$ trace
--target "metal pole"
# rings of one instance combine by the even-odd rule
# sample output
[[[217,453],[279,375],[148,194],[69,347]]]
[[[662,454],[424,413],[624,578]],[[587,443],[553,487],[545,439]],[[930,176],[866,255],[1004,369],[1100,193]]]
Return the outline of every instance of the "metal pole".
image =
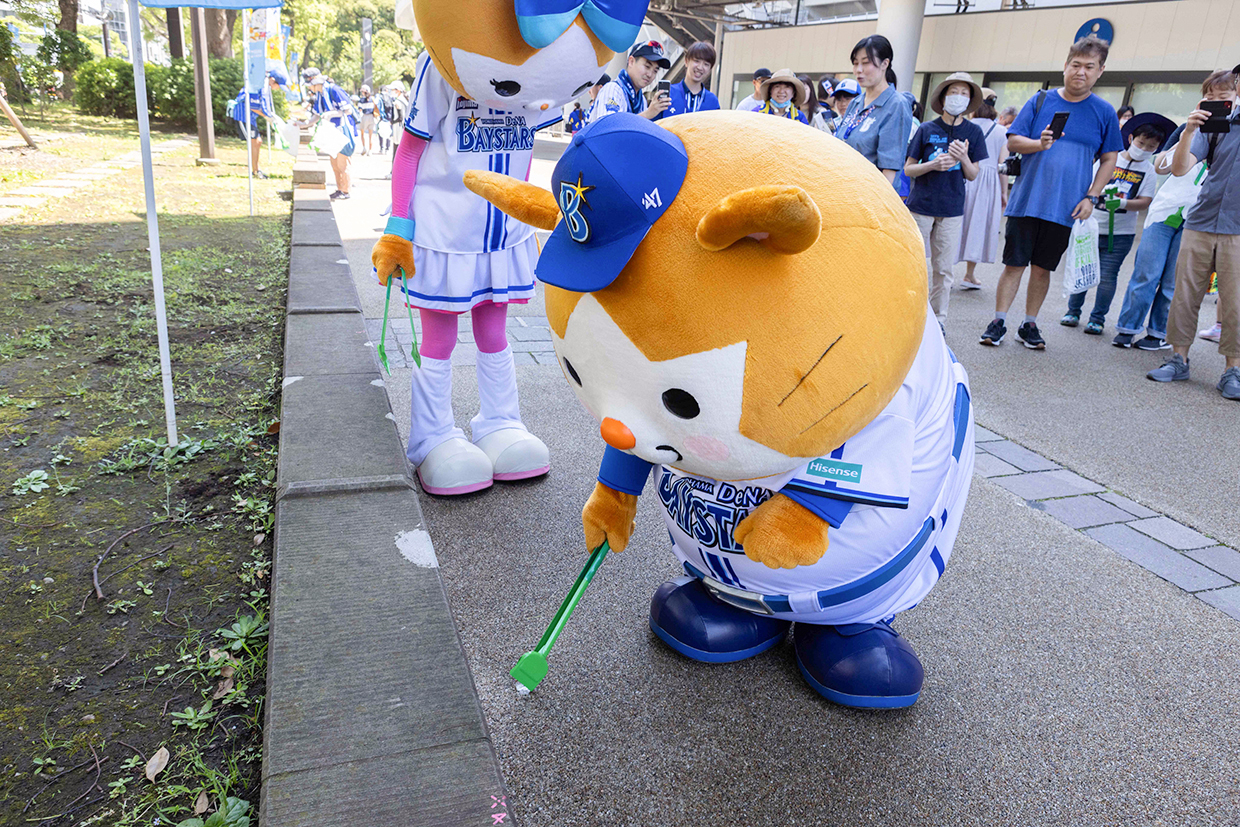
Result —
[[[723,22],[716,22],[715,29],[714,45],[716,50],[716,61],[712,89],[717,97],[721,96],[723,90],[721,86],[722,80],[723,52],[724,31]]]
[[[138,0],[128,0],[129,20],[136,25],[131,26],[130,39],[137,111],[139,124],[150,254],[158,340],[168,444],[173,447],[179,443],[177,432],[163,283],[161,251],[154,188],[153,168],[143,55],[144,51],[138,4]]]
[[[251,119],[249,48],[250,25],[250,9],[244,9],[243,14],[244,49],[245,53],[244,65],[244,78],[243,89],[245,102],[246,132],[247,136],[245,149],[246,155],[247,179],[249,195],[249,214],[252,218],[254,214],[252,158],[253,126]]]

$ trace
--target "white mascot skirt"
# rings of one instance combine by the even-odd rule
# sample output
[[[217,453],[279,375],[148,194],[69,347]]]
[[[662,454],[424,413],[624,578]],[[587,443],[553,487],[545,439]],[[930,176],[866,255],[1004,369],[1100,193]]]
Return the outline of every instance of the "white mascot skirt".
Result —
[[[536,237],[532,233],[527,240],[501,251],[473,254],[441,252],[413,245],[416,275],[409,280],[409,305],[416,308],[460,313],[467,312],[477,305],[490,301],[496,303],[526,303],[534,294],[534,270],[539,254]]]

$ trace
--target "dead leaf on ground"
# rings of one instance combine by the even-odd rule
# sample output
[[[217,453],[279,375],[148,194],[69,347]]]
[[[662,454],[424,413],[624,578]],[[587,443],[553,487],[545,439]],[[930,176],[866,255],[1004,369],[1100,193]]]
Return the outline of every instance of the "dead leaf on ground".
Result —
[[[169,750],[165,747],[161,747],[147,763],[145,769],[145,776],[149,781],[154,782],[156,778],[167,766],[170,759],[170,755]]]
[[[198,796],[193,809],[194,815],[201,815],[206,812],[209,806],[209,799],[206,791],[204,790]]]
[[[266,431],[268,435],[273,435],[279,433],[280,429],[281,423],[280,421],[275,421],[270,425]]]
[[[233,690],[234,683],[231,677],[227,677],[220,682],[212,696],[212,700],[217,700],[223,697]]]

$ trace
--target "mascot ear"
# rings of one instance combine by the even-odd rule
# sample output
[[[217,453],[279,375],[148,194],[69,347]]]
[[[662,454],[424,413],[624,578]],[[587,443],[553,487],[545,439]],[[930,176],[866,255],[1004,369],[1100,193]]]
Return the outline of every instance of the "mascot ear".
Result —
[[[464,184],[468,189],[491,203],[508,215],[532,226],[549,231],[554,230],[559,218],[559,208],[554,196],[548,191],[510,176],[488,171],[469,170],[465,173]]]
[[[818,239],[821,229],[821,212],[805,190],[795,186],[766,185],[747,189],[725,197],[699,221],[696,232],[697,241],[706,251],[715,252],[723,250],[742,238],[752,237],[779,254],[795,255],[809,249]]]

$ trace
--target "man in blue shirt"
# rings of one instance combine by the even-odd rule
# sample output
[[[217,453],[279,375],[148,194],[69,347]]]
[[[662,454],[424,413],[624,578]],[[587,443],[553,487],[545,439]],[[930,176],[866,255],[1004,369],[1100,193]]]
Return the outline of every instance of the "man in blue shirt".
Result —
[[[621,71],[618,77],[603,87],[596,98],[587,121],[593,123],[609,115],[624,111],[654,121],[670,106],[670,97],[666,94],[655,94],[648,104],[640,92],[654,82],[660,69],[668,70],[672,65],[659,41],[649,41],[636,44],[630,51],[626,69]]]
[[[715,94],[704,87],[713,69],[717,59],[715,48],[709,42],[699,41],[690,45],[686,51],[686,65],[684,79],[670,87],[671,104],[656,120],[681,114],[720,109],[719,102]]]
[[[981,345],[999,345],[1007,331],[1006,314],[1016,296],[1026,267],[1031,267],[1024,320],[1016,335],[1028,349],[1045,350],[1045,342],[1035,322],[1049,288],[1051,271],[1056,269],[1069,241],[1073,221],[1089,219],[1096,199],[1110,180],[1120,151],[1124,148],[1114,108],[1091,91],[1104,71],[1109,46],[1092,34],[1072,44],[1064,70],[1064,87],[1038,93],[1026,103],[1008,131],[1008,149],[1023,156],[1021,174],[1012,192],[1005,214],[1008,218],[1003,262],[1006,266],[996,289],[996,316],[979,339]],[[1057,112],[1069,112],[1061,137],[1056,138],[1049,125]],[[1092,172],[1095,159],[1099,161],[1097,173]]]

